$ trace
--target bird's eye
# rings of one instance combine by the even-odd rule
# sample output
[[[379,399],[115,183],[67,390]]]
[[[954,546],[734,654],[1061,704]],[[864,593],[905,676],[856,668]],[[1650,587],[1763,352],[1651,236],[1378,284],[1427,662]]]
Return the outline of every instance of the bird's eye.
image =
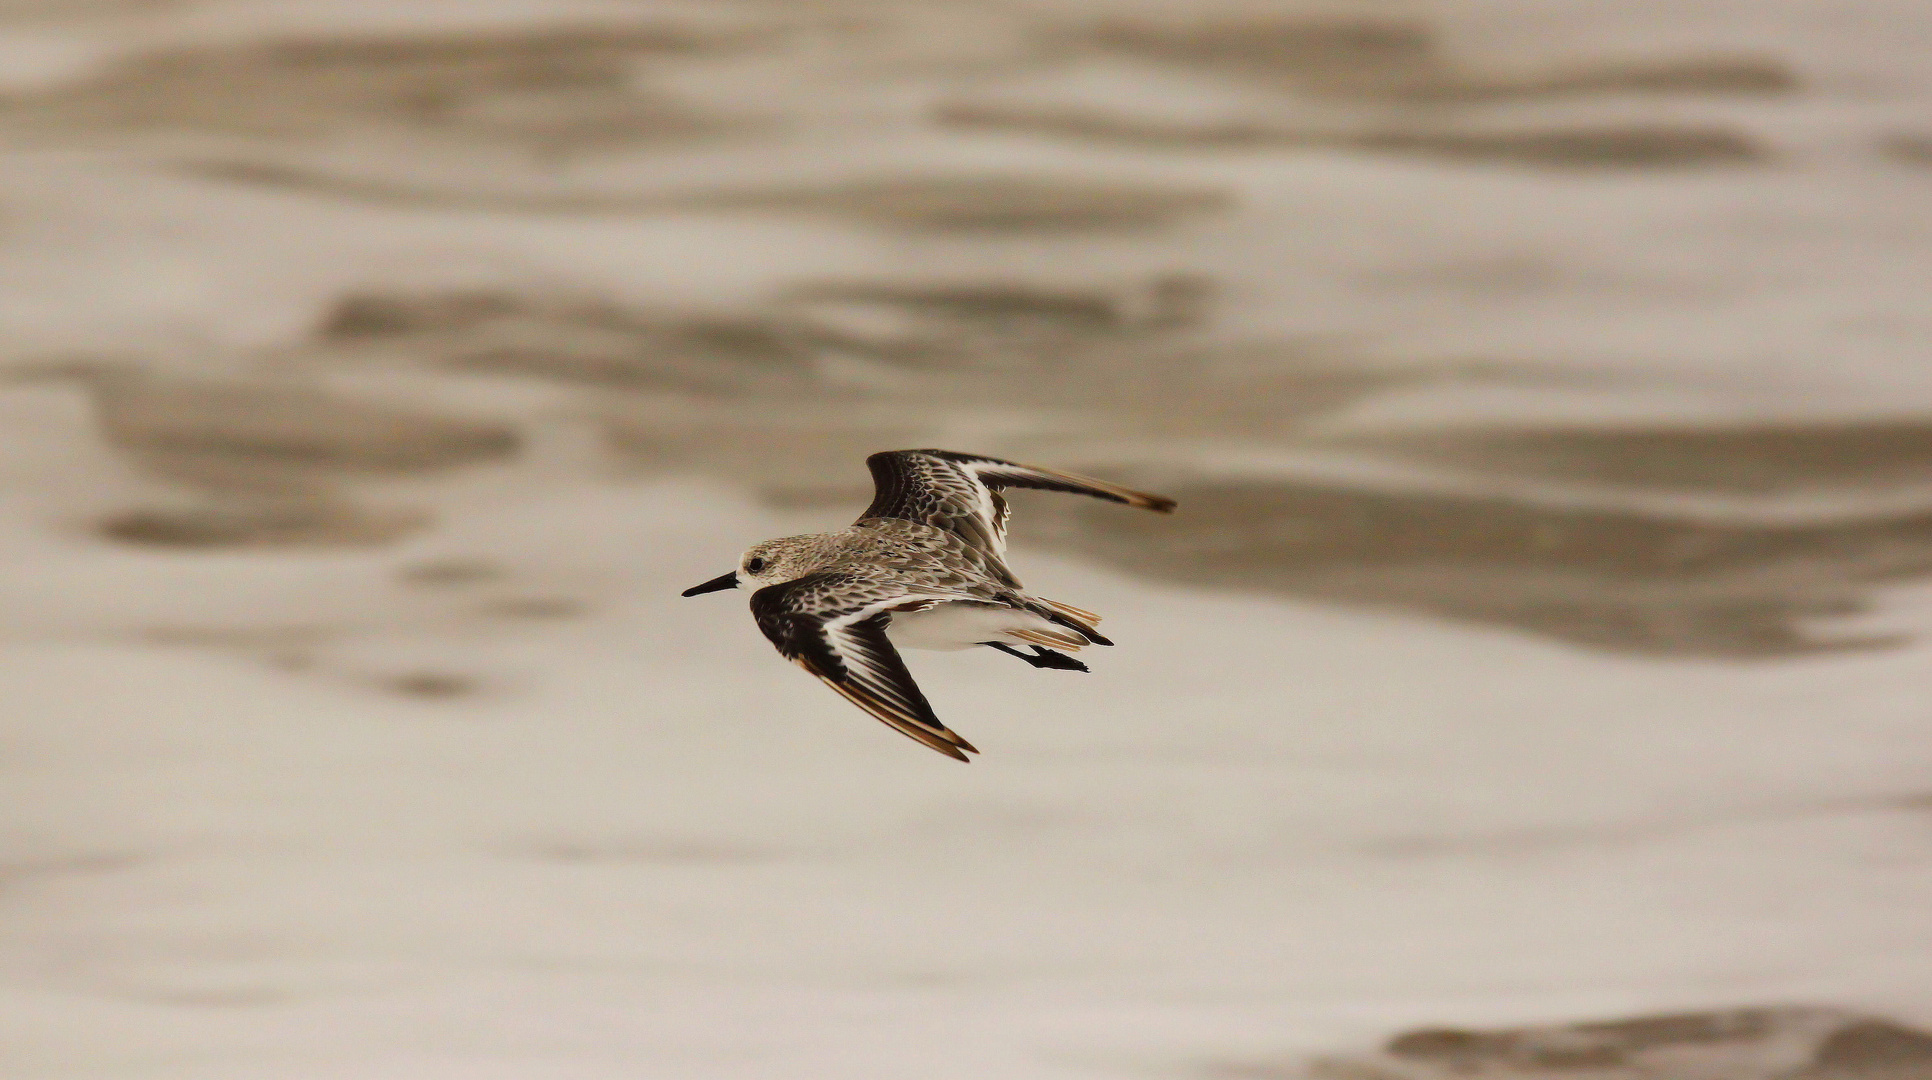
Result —
[[[755,575],[762,573],[766,564],[766,560],[761,557],[754,557],[746,562],[745,568],[748,573]]]

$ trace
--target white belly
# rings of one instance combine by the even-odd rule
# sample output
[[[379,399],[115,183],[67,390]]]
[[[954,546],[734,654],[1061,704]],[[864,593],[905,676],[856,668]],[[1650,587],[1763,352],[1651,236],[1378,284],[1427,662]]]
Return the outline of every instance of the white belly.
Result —
[[[949,651],[965,649],[989,641],[1020,643],[1007,635],[1016,630],[1042,631],[1057,636],[1065,636],[1067,631],[1034,614],[1006,607],[961,603],[942,603],[924,611],[895,613],[887,629],[887,636],[896,646],[915,649]]]

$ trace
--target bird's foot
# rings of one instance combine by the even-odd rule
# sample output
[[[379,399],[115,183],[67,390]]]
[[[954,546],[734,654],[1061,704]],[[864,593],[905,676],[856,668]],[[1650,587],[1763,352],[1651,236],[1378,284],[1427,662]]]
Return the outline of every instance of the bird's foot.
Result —
[[[1034,645],[1035,655],[1027,658],[1035,667],[1088,672],[1089,668],[1082,662],[1064,653]]]
[[[1060,652],[1033,645],[1034,653],[1030,655],[1002,642],[988,642],[981,642],[981,644],[1016,657],[1037,668],[1046,668],[1086,672],[1090,671],[1085,664]]]

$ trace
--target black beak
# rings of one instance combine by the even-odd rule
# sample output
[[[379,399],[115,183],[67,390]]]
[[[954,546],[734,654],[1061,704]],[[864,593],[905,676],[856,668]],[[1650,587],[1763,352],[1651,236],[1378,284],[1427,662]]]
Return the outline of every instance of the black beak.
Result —
[[[738,574],[734,571],[683,591],[681,595],[687,597],[739,587]]]

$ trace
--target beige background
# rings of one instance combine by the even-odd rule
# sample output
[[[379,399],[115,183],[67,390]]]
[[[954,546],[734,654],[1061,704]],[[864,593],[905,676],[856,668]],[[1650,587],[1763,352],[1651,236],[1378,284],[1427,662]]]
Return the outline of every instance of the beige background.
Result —
[[[0,1070],[19,1080],[1272,1076],[1415,1025],[1520,1023],[1735,1005],[1818,1003],[1932,1022],[1932,836],[1923,631],[1932,624],[1932,308],[1932,25],[1913,2],[1163,4],[1046,2],[342,3],[8,0],[0,10]],[[1180,498],[1173,519],[1042,495],[1016,498],[1016,566],[1033,588],[1109,617],[1091,675],[1032,670],[990,653],[911,657],[940,714],[985,753],[967,769],[893,736],[775,656],[732,594],[678,599],[762,537],[840,526],[866,501],[865,453],[932,444],[1104,474]]]

